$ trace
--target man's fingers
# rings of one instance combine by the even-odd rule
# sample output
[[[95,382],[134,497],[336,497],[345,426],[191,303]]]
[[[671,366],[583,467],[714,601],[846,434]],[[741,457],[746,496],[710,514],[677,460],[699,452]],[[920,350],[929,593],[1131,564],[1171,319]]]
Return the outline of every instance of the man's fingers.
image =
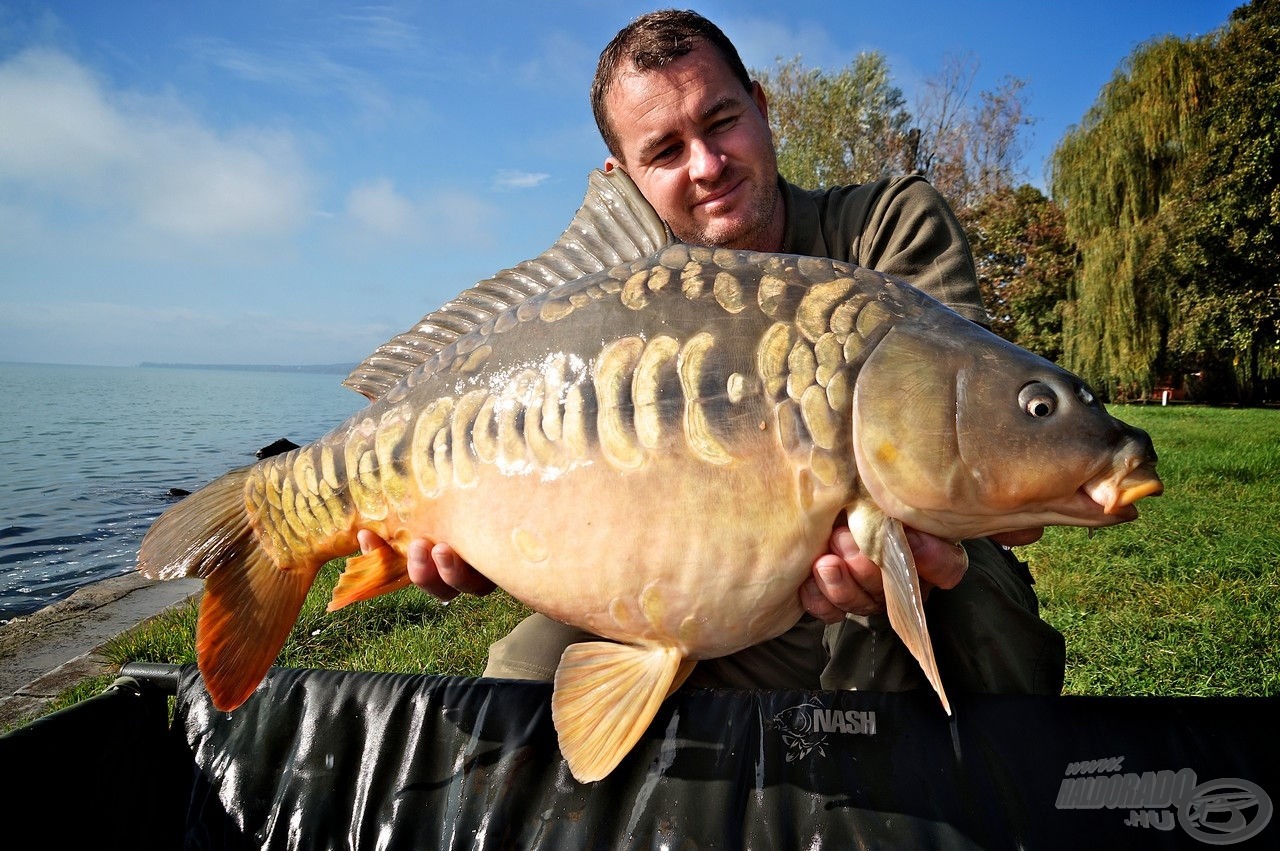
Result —
[[[460,592],[442,577],[432,556],[432,541],[419,538],[410,542],[406,555],[408,575],[413,584],[442,601],[447,602],[457,597]]]
[[[497,587],[494,583],[462,559],[452,547],[444,543],[436,543],[429,553],[442,581],[451,587],[461,592],[482,596],[491,592]]]
[[[422,590],[445,602],[453,600],[461,593],[483,596],[497,588],[495,584],[460,557],[452,547],[445,543],[435,543],[425,538],[418,538],[411,541],[406,552],[406,568],[410,581]],[[389,546],[379,535],[367,529],[357,530],[357,541],[363,554],[367,554],[377,549]]]
[[[845,613],[830,602],[819,588],[814,578],[810,577],[802,585],[800,591],[800,599],[803,607],[809,614],[825,623],[836,623],[844,618]]]
[[[1044,527],[1036,527],[992,535],[992,540],[1006,547],[1024,546],[1037,542],[1044,535]]]
[[[371,530],[365,529],[359,529],[357,532],[357,540],[362,554],[368,554],[374,550],[387,545],[383,539]]]
[[[879,568],[859,553],[850,556],[832,553],[821,556],[815,561],[811,577],[805,584],[809,589],[808,597],[802,595],[802,602],[811,614],[827,622],[833,622],[845,613],[869,615],[881,612],[884,608],[882,579]]]
[[[932,535],[921,533],[913,529],[906,529],[907,537],[922,583],[946,589],[954,588],[963,577],[968,567],[967,553],[959,543],[952,543]]]

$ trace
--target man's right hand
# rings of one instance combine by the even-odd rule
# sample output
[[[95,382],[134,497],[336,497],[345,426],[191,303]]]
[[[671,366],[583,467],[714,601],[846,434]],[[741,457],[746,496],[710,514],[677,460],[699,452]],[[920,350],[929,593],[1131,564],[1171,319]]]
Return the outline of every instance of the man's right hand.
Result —
[[[814,563],[811,575],[800,588],[800,601],[808,613],[827,623],[839,622],[846,614],[869,616],[885,612],[882,570],[879,566],[860,553],[851,531],[840,518],[835,525],[829,543],[829,552],[820,556]],[[968,569],[968,556],[961,545],[907,527],[906,533],[925,598],[933,587],[949,589],[958,584]],[[991,537],[997,544],[1010,547],[1035,543],[1044,534],[1043,526],[998,534]]]
[[[443,543],[434,543],[424,537],[410,542],[406,556],[408,574],[411,581],[421,589],[445,602],[452,600],[463,593],[483,596],[494,590],[495,584],[462,559],[450,545]],[[362,552],[366,553],[383,546],[389,546],[378,536],[370,530],[361,530],[356,534]]]
[[[807,612],[825,623],[836,623],[847,614],[867,616],[885,612],[885,601],[882,572],[879,566],[861,553],[850,530],[841,517],[835,525],[829,543],[829,552],[818,557],[813,566],[811,575],[800,588],[800,600]],[[906,533],[925,596],[932,587],[952,588],[962,579],[968,565],[966,553],[961,546],[908,528]]]
[[[424,538],[410,543],[407,557],[409,579],[421,589],[446,602],[464,593],[482,596],[494,591],[496,585],[460,557],[452,547],[444,543],[434,543]]]

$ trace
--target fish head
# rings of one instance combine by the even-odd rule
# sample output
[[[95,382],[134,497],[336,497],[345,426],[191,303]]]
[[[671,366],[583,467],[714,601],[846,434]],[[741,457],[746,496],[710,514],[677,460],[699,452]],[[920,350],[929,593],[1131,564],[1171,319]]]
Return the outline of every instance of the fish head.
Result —
[[[1046,525],[1109,526],[1137,518],[1136,500],[1163,492],[1155,467],[1157,457],[1149,434],[1112,416],[1081,378],[954,315],[898,324],[877,344],[860,369],[853,396],[853,441],[859,476],[868,493],[885,513],[923,531],[954,540]]]

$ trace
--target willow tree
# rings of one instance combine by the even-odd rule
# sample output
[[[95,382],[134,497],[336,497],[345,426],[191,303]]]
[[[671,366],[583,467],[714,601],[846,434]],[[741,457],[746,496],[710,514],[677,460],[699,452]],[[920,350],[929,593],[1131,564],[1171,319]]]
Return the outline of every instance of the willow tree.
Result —
[[[1113,397],[1149,392],[1157,379],[1169,323],[1171,289],[1159,264],[1152,264],[1153,248],[1165,241],[1169,218],[1160,214],[1175,185],[1176,173],[1194,139],[1198,116],[1208,85],[1204,44],[1171,37],[1145,44],[1135,52],[1102,91],[1080,125],[1070,130],[1055,150],[1051,162],[1051,193],[1065,211],[1067,233],[1078,249],[1079,263],[1063,318],[1064,362]]]
[[[1280,60],[1280,0],[1256,0],[1233,11],[1227,26],[1209,39],[1212,94],[1203,115],[1203,130],[1196,134],[1196,150],[1180,173],[1183,190],[1167,265],[1178,279],[1169,339],[1170,353],[1186,373],[1200,374],[1206,396],[1250,402],[1273,398],[1280,387],[1280,219],[1280,79],[1275,71]]]

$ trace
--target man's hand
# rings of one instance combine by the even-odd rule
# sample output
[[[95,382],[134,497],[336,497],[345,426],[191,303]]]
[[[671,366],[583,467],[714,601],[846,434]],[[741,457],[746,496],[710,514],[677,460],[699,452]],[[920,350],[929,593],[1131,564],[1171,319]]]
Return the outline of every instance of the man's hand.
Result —
[[[883,578],[880,568],[860,552],[848,527],[838,520],[830,540],[830,552],[821,556],[815,561],[811,575],[800,588],[800,602],[810,614],[827,623],[839,622],[846,614],[873,615],[885,611]],[[908,528],[906,532],[925,596],[932,587],[952,588],[961,580],[967,568],[967,557],[960,545]],[[1005,546],[1025,545],[1039,540],[1044,528],[1033,528],[994,535],[993,540]]]
[[[419,588],[445,602],[455,599],[461,592],[482,596],[494,590],[496,585],[469,565],[447,543],[434,543],[424,537],[410,542],[406,556],[409,579]],[[357,536],[362,552],[367,553],[379,547],[388,546],[379,536],[368,530],[359,530]]]

